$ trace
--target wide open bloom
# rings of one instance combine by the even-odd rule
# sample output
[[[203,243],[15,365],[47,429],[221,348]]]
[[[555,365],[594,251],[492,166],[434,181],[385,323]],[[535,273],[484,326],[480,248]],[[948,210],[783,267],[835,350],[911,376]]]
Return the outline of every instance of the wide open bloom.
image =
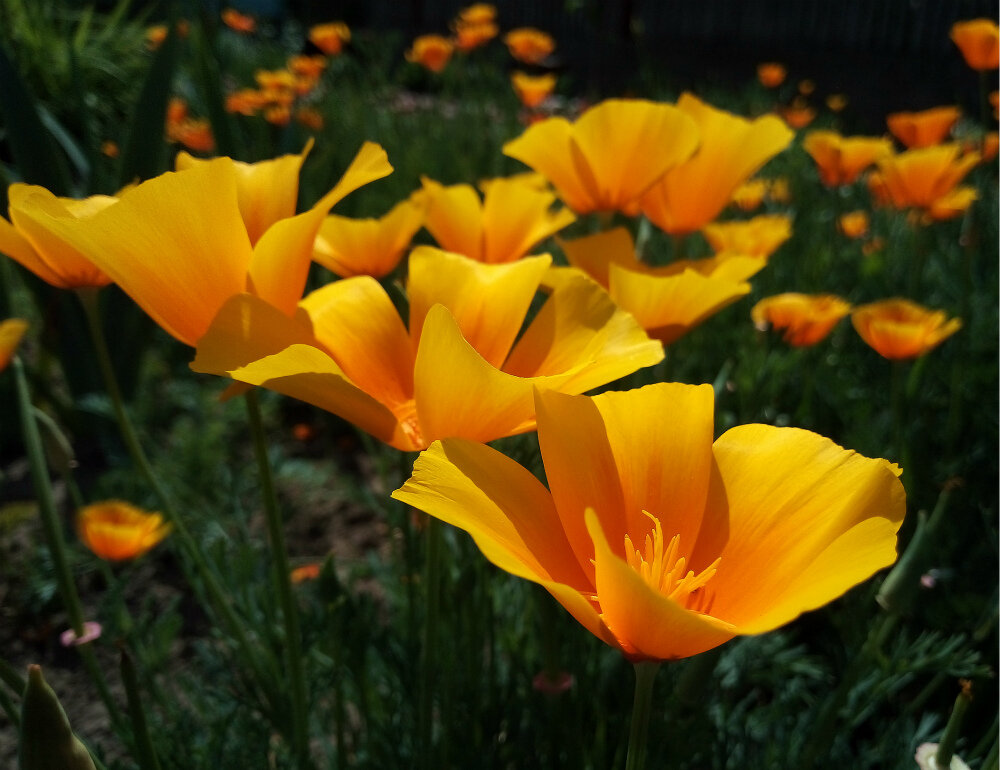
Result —
[[[565,203],[577,213],[608,212],[633,208],[636,201],[670,169],[686,160],[695,150],[699,141],[697,125],[691,117],[673,105],[637,100],[605,100],[586,111],[573,123],[561,117],[553,117],[534,124],[519,137],[503,145],[504,154],[521,161],[550,180]]]
[[[22,319],[12,318],[0,322],[0,372],[7,367],[29,326],[28,322]]]
[[[584,272],[606,289],[617,305],[632,314],[649,335],[666,344],[673,342],[717,312],[749,293],[750,285],[746,280],[767,265],[764,258],[720,254],[708,259],[679,260],[662,267],[651,267],[637,260],[631,235],[622,227],[560,244],[571,266]],[[574,271],[555,269],[549,281],[557,285]]]
[[[192,369],[275,390],[339,415],[386,443],[405,451],[425,449],[433,439],[454,436],[486,441],[531,430],[535,423],[532,390],[535,386],[577,393],[604,384],[663,359],[662,345],[649,339],[629,314],[617,308],[601,287],[582,277],[556,288],[521,335],[521,326],[551,261],[547,254],[501,265],[488,265],[422,245],[409,258],[409,322],[405,325],[384,288],[370,277],[349,278],[329,284],[304,298],[294,319],[288,317],[258,298],[244,293],[226,303],[199,345]]]
[[[810,431],[754,424],[735,427],[713,442],[713,392],[711,386],[662,383],[627,392],[609,392],[592,398],[536,391],[539,441],[549,490],[528,471],[490,447],[455,439],[436,442],[415,462],[413,476],[392,496],[469,533],[488,560],[510,573],[541,584],[588,630],[632,661],[677,659],[705,652],[738,635],[765,633],[829,602],[896,559],[896,534],[905,512],[905,494],[895,466],[882,459],[868,459]]]
[[[539,189],[532,181],[519,177],[492,179],[485,185],[482,201],[472,186],[463,184],[445,187],[433,180],[422,178],[423,189],[415,195],[426,207],[424,226],[444,250],[461,254],[481,262],[492,263],[512,262],[526,255],[533,246],[575,221],[575,216],[565,207],[552,208],[557,199],[548,189]]]
[[[344,22],[330,22],[313,26],[308,31],[308,40],[327,56],[337,56],[342,52],[344,44],[350,42],[351,36],[349,27]]]
[[[553,73],[547,73],[540,75],[532,75],[519,71],[513,71],[511,75],[511,82],[513,90],[523,105],[530,109],[534,109],[544,102],[553,92],[557,82],[557,76]]]
[[[442,72],[449,62],[454,49],[453,43],[441,35],[429,34],[418,37],[414,40],[410,49],[405,53],[405,57],[408,61],[418,64],[431,71],[437,73]]]
[[[756,326],[763,330],[769,328],[784,330],[783,339],[792,346],[801,347],[814,345],[826,337],[837,323],[851,311],[850,304],[835,295],[811,295],[796,293],[785,293],[761,299],[751,310],[751,317]]]
[[[901,298],[892,298],[858,307],[852,312],[851,319],[856,331],[868,345],[885,358],[892,359],[907,359],[921,356],[961,329],[962,321],[956,318],[949,319],[943,311],[931,310],[911,301]]]
[[[505,35],[503,39],[512,57],[521,62],[528,64],[539,64],[555,50],[555,41],[549,34],[534,28],[518,28],[512,30]]]
[[[333,215],[326,216],[321,225],[314,245],[313,260],[341,277],[367,275],[377,278],[385,277],[396,268],[413,237],[423,224],[424,214],[424,205],[411,197],[397,204],[381,218],[354,219]]]
[[[161,175],[124,192],[117,202],[84,219],[69,218],[52,209],[52,196],[40,187],[25,193],[20,210],[34,229],[70,245],[113,279],[159,326],[180,341],[194,347],[225,300],[244,291],[257,295],[289,315],[294,313],[305,286],[317,231],[328,210],[349,192],[392,171],[382,147],[366,142],[338,184],[306,212],[294,216],[299,170],[304,154],[255,164],[237,163],[226,157],[203,161],[183,156],[179,160],[182,170]]]
[[[919,148],[939,144],[946,138],[961,115],[961,110],[954,106],[942,106],[918,112],[902,112],[890,114],[887,118],[887,125],[891,133],[907,148]]]
[[[747,220],[738,220],[714,223],[705,226],[702,232],[708,242],[716,253],[730,253],[763,258],[771,256],[792,235],[791,218],[785,215],[761,215]]]
[[[996,69],[1000,66],[1000,29],[994,20],[985,18],[958,22],[952,26],[950,37],[960,49],[965,60],[970,68],[981,71]]]
[[[61,238],[36,218],[33,213],[41,212],[48,218],[74,221],[87,219],[115,203],[116,197],[99,195],[80,200],[56,197],[43,188],[16,182],[8,188],[10,222],[0,216],[0,253],[6,254],[49,284],[58,288],[103,287],[113,280],[90,260],[69,240]]]
[[[780,119],[772,115],[750,120],[716,108],[701,101],[689,93],[684,93],[678,101],[676,106],[695,121],[700,137],[698,149],[691,157],[669,169],[666,174],[643,195],[640,204],[643,213],[662,230],[675,234],[685,234],[697,231],[716,218],[731,199],[737,188],[790,143],[794,135]]]
[[[126,502],[115,500],[109,500],[84,507],[77,513],[76,526],[80,539],[93,553],[102,559],[116,561],[132,559],[142,555],[158,544],[169,534],[172,526],[164,521],[162,514],[146,512]]]
[[[852,184],[865,169],[880,159],[893,153],[891,140],[880,137],[867,137],[861,136],[845,137],[834,131],[826,130],[816,130],[808,133],[803,141],[803,147],[816,163],[821,180],[826,187],[833,187]]]
[[[930,208],[935,202],[956,190],[956,186],[979,161],[980,155],[974,152],[961,155],[961,147],[956,143],[909,150],[882,158],[878,164],[878,173],[874,181],[876,198],[897,208]]]

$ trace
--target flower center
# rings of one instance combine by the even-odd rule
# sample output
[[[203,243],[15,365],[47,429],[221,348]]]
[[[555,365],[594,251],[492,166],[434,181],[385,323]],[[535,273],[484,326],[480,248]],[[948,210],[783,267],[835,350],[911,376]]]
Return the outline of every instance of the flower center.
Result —
[[[666,544],[659,520],[647,512],[642,513],[654,522],[653,532],[646,535],[643,550],[637,549],[627,534],[624,540],[626,561],[631,568],[638,573],[645,583],[658,592],[685,608],[705,615],[711,610],[712,598],[703,589],[716,573],[721,559],[717,558],[697,575],[692,570],[686,570],[688,560],[678,555],[680,547],[679,535],[675,535]]]

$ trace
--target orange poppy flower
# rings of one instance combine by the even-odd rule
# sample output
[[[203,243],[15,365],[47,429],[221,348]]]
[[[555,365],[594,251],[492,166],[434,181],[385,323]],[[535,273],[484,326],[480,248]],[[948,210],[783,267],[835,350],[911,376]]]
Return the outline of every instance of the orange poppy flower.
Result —
[[[327,56],[335,56],[341,53],[345,44],[351,41],[351,33],[349,27],[342,22],[330,22],[312,26],[308,31],[308,40]]]
[[[553,92],[557,82],[557,76],[551,73],[535,76],[529,75],[520,71],[513,71],[511,75],[511,83],[516,95],[523,105],[530,109],[536,108],[548,98]]]
[[[957,22],[951,28],[950,37],[959,48],[969,67],[975,70],[982,71],[997,69],[1000,64],[1000,31],[996,22],[991,19],[981,18],[969,21]]]
[[[314,132],[322,131],[324,125],[324,119],[322,114],[316,109],[312,107],[304,107],[297,108],[295,114],[295,118],[297,122]]]
[[[317,55],[312,56],[306,55],[296,55],[288,58],[287,69],[292,73],[301,77],[319,78],[327,67],[327,61],[323,56]]]
[[[167,37],[168,31],[167,25],[163,24],[158,24],[147,28],[145,32],[145,38],[147,47],[151,50],[157,50]]]
[[[634,209],[640,197],[670,169],[686,160],[695,150],[699,142],[697,125],[689,115],[672,105],[640,100],[607,100],[589,109],[572,123],[561,117],[548,118],[532,125],[519,137],[503,145],[504,154],[519,160],[549,179],[565,203],[578,214]]]
[[[852,137],[844,137],[835,131],[817,130],[808,133],[803,141],[803,147],[816,163],[822,183],[828,187],[853,184],[861,172],[881,158],[889,155],[892,151],[891,141],[885,138],[856,136]]]
[[[321,570],[321,565],[318,563],[311,563],[291,569],[290,578],[291,582],[296,584],[315,579],[319,577]]]
[[[768,88],[775,88],[781,85],[784,81],[787,75],[787,70],[783,65],[773,62],[759,64],[757,67],[757,76],[760,83]]]
[[[799,93],[806,96],[811,94],[816,90],[815,82],[809,79],[805,79],[798,82],[797,89]]]
[[[547,189],[541,190],[519,178],[491,180],[486,186],[482,200],[471,185],[457,185],[445,187],[425,176],[422,180],[423,189],[416,195],[426,206],[424,226],[443,249],[486,263],[512,262],[526,255],[532,247],[575,221],[575,216],[567,208],[552,209],[557,197]]]
[[[539,64],[555,50],[555,41],[550,35],[535,28],[517,28],[507,33],[503,39],[512,57],[521,62],[528,64]]]
[[[497,36],[499,29],[494,22],[469,22],[459,19],[453,23],[452,27],[455,35],[455,46],[459,51],[467,52],[482,46]]]
[[[494,5],[487,3],[477,3],[459,10],[458,19],[462,22],[469,24],[484,24],[496,22],[497,10]]]
[[[948,193],[934,200],[924,211],[924,220],[935,221],[943,221],[955,218],[965,213],[972,204],[979,198],[978,191],[972,187],[964,186],[955,188]]]
[[[666,344],[672,343],[716,313],[749,293],[751,285],[746,280],[767,265],[764,258],[721,254],[709,259],[679,260],[663,267],[650,267],[637,260],[631,235],[623,227],[560,243],[570,265],[576,269],[557,268],[550,273],[549,282],[558,286],[560,281],[569,279],[579,269],[607,289],[615,304],[632,314],[649,335]]]
[[[827,107],[833,112],[838,113],[844,110],[848,104],[848,98],[845,94],[839,93],[835,93],[827,96],[825,102]]]
[[[325,217],[314,244],[313,260],[341,277],[364,275],[380,278],[390,273],[395,269],[412,239],[423,223],[424,206],[411,198],[397,204],[383,217],[376,219],[353,219],[332,215]]]
[[[13,318],[0,322],[0,372],[7,367],[29,326],[28,322],[22,319]]]
[[[792,129],[799,130],[811,124],[817,115],[816,110],[803,101],[797,99],[790,105],[780,108],[779,113],[782,118]]]
[[[791,218],[784,215],[761,215],[748,220],[713,223],[704,227],[702,233],[716,253],[730,253],[763,258],[767,258],[792,236]]]
[[[267,104],[267,97],[265,93],[256,89],[247,88],[239,90],[227,95],[225,102],[225,108],[228,113],[237,113],[246,116],[251,116],[255,114]]]
[[[891,133],[908,148],[919,148],[938,144],[946,138],[961,115],[961,110],[953,106],[942,106],[918,112],[907,112],[893,113],[887,117],[887,124]]]
[[[857,307],[851,314],[852,322],[858,333],[867,344],[882,356],[889,359],[908,359],[918,357],[928,352],[961,328],[963,322],[956,318],[948,319],[944,312],[931,310],[909,300],[900,298],[893,298]]]
[[[756,326],[763,330],[770,328],[784,331],[783,339],[792,346],[801,347],[814,345],[826,337],[837,323],[850,312],[850,304],[835,295],[809,295],[797,293],[786,293],[763,298],[751,310],[751,317]]]
[[[763,116],[753,121],[716,108],[685,92],[677,102],[678,109],[693,119],[700,135],[700,144],[694,154],[668,170],[661,180],[653,185],[640,201],[641,211],[664,232],[676,234],[695,232],[716,218],[731,199],[737,188],[791,142],[794,134],[775,116]]]
[[[486,558],[505,571],[543,585],[582,626],[632,661],[678,659],[709,650],[738,635],[768,632],[834,599],[896,560],[896,537],[907,502],[897,467],[882,459],[868,459],[810,431],[766,425],[739,425],[713,441],[713,392],[711,386],[662,383],[635,390],[588,397],[535,391],[539,441],[548,489],[530,472],[490,447],[453,438],[434,443],[415,463],[412,477],[391,496],[469,533]]]
[[[761,179],[752,179],[740,185],[735,191],[732,196],[732,202],[743,211],[747,212],[752,211],[760,207],[769,189],[769,184],[767,180]]]
[[[532,392],[535,386],[575,393],[585,391],[663,359],[662,345],[649,339],[630,315],[617,308],[601,287],[582,277],[555,289],[522,334],[521,327],[552,259],[545,255],[493,266],[423,245],[410,253],[408,274],[409,324],[405,324],[382,285],[367,275],[335,281],[303,298],[295,317],[289,317],[257,297],[244,293],[227,302],[198,346],[192,369],[272,389],[339,415],[387,444],[407,452],[424,448],[435,438],[458,436],[483,441],[533,430],[535,422]]]
[[[961,149],[957,143],[910,150],[884,157],[878,161],[878,174],[870,183],[877,200],[890,204],[897,208],[929,208],[937,201],[952,192],[963,178],[980,160],[979,153],[960,155]]]
[[[214,137],[210,123],[207,119],[197,119],[189,118],[167,126],[167,136],[170,141],[180,144],[189,150],[205,154],[213,151],[215,147]]]
[[[194,346],[226,299],[242,292],[253,292],[288,314],[294,314],[305,285],[316,233],[329,209],[351,191],[392,171],[380,146],[367,142],[336,186],[307,211],[295,216],[299,171],[306,153],[253,164],[239,163],[227,158],[199,160],[182,153],[178,158],[179,170],[146,181],[125,192],[117,202],[83,219],[68,217],[52,207],[52,196],[40,188],[30,188],[20,205],[22,217],[29,218],[33,229],[73,248],[104,271],[163,329],[183,343]]]
[[[863,238],[869,233],[870,221],[868,213],[862,210],[857,210],[841,215],[838,219],[838,229],[847,237],[853,239]]]
[[[410,49],[406,52],[405,57],[408,61],[419,64],[432,72],[441,73],[447,65],[452,55],[454,48],[453,43],[443,36],[430,34],[421,36],[415,39]]]
[[[256,28],[256,22],[254,18],[231,8],[227,8],[222,11],[221,16],[222,20],[226,26],[235,31],[244,34],[250,34],[254,32]]]
[[[785,204],[791,201],[791,193],[789,181],[786,177],[779,177],[770,181],[767,195],[772,202]]]
[[[985,134],[982,144],[982,161],[986,163],[990,162],[996,158],[1000,147],[1000,134],[996,131],[991,131]]]
[[[77,513],[76,524],[80,540],[96,555],[104,560],[119,561],[133,559],[142,555],[158,544],[169,534],[171,528],[160,513],[148,513],[124,501],[110,500],[84,507]]]

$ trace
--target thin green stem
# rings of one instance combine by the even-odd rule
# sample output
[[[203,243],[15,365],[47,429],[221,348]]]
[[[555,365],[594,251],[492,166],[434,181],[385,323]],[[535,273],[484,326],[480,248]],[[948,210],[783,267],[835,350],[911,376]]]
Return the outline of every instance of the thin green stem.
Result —
[[[966,712],[972,699],[971,692],[971,686],[966,681],[963,685],[962,690],[956,698],[952,712],[938,747],[935,757],[935,764],[939,767],[949,768],[956,747],[962,724]]]
[[[19,710],[5,689],[0,688],[0,708],[6,715],[10,722],[16,730],[20,730],[20,717]]]
[[[421,656],[418,716],[418,727],[420,758],[421,766],[429,769],[437,766],[433,760],[433,720],[434,689],[433,684],[437,670],[436,657],[438,650],[438,620],[440,604],[442,525],[436,518],[428,517],[426,530],[426,557],[425,566],[426,614],[424,620],[424,635]]]
[[[302,644],[298,613],[291,582],[291,570],[288,558],[284,534],[284,528],[278,503],[267,447],[259,401],[255,390],[250,390],[244,396],[254,445],[275,573],[275,583],[281,607],[285,636],[285,644],[291,693],[292,747],[301,768],[309,766],[307,719],[307,695],[302,654]]]
[[[141,770],[161,770],[150,736],[146,719],[137,675],[131,657],[126,649],[122,648],[120,662],[121,673],[125,689],[136,748],[137,760]]]
[[[650,716],[654,681],[660,665],[659,661],[641,661],[634,664],[636,678],[630,731],[625,770],[642,770],[645,764],[649,720]]]

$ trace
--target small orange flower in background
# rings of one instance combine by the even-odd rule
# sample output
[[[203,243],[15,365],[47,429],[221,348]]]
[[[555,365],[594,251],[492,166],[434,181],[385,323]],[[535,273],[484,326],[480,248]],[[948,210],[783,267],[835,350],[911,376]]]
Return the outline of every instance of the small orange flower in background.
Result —
[[[891,133],[907,148],[919,148],[938,144],[947,138],[952,128],[961,115],[961,110],[954,106],[942,106],[918,112],[903,112],[891,114],[887,118],[887,125]]]
[[[524,106],[530,109],[536,108],[548,98],[553,92],[557,82],[557,75],[550,73],[535,76],[519,71],[513,71],[511,75],[511,84],[518,98]]]
[[[582,626],[631,661],[679,659],[707,651],[741,634],[759,634],[786,624],[804,612],[826,604],[896,560],[897,534],[907,505],[898,467],[882,459],[868,459],[810,431],[756,424],[733,427],[713,442],[713,387],[662,382],[636,390],[586,397],[535,390],[539,442],[548,489],[529,471],[490,447],[453,438],[434,443],[415,463],[412,477],[391,496],[469,533],[485,556],[501,569],[544,586]]]
[[[849,103],[848,97],[844,94],[840,93],[834,93],[827,96],[825,101],[827,108],[836,113],[843,111]]]
[[[96,555],[104,560],[119,561],[133,559],[142,555],[158,544],[169,534],[171,526],[164,522],[162,514],[146,512],[124,501],[110,500],[83,507],[78,513],[76,520],[77,532],[82,542]]]
[[[982,161],[985,163],[990,162],[996,158],[998,154],[998,149],[1000,149],[1000,134],[996,131],[991,131],[984,135],[982,145]]]
[[[769,181],[760,178],[747,181],[740,185],[733,194],[732,198],[732,202],[743,211],[749,212],[758,208],[762,205],[763,201],[769,190]]]
[[[342,22],[330,22],[313,26],[308,31],[308,40],[327,56],[335,56],[342,53],[343,46],[351,40],[350,28]]]
[[[440,35],[431,34],[421,36],[415,39],[410,49],[406,52],[405,57],[408,61],[418,64],[432,72],[439,73],[445,69],[452,55],[454,47],[451,41]]]
[[[390,273],[396,268],[413,237],[423,224],[424,206],[411,198],[397,204],[382,218],[354,219],[333,215],[327,216],[321,226],[314,245],[313,260],[343,278],[364,275],[380,278]]]
[[[167,135],[169,140],[180,144],[191,151],[205,154],[214,151],[215,143],[210,123],[207,119],[185,119],[179,123],[168,127]]]
[[[929,221],[943,221],[955,218],[965,213],[972,204],[979,198],[978,192],[974,187],[964,186],[957,188],[935,200],[926,208],[922,219],[925,224]]]
[[[995,119],[1000,119],[1000,91],[995,90],[990,93],[988,98],[989,102],[993,108]]]
[[[295,118],[297,122],[314,132],[322,130],[324,123],[324,119],[321,113],[313,107],[299,107],[295,113]]]
[[[458,14],[458,20],[467,24],[486,24],[496,22],[497,10],[494,5],[487,3],[477,3],[460,10]]]
[[[319,577],[322,566],[318,563],[311,563],[291,569],[290,578],[291,582],[296,584],[315,579]]]
[[[1000,31],[996,22],[991,19],[982,18],[968,21],[956,22],[951,29],[950,36],[952,40],[959,48],[969,67],[975,70],[982,71],[997,69],[1000,64]]]
[[[779,177],[770,181],[767,196],[772,202],[784,204],[789,203],[791,199],[791,193],[789,181],[787,177]]]
[[[254,79],[261,88],[265,90],[294,90],[296,82],[296,78],[295,74],[286,69],[269,70],[259,69],[254,72]]]
[[[862,238],[868,234],[870,225],[870,221],[868,213],[862,210],[858,210],[842,214],[838,219],[838,228],[842,234],[849,238],[854,239]]]
[[[188,117],[188,107],[187,103],[184,99],[175,96],[170,99],[168,103],[166,115],[166,121],[168,125],[180,123]]]
[[[101,146],[101,153],[107,157],[114,159],[118,157],[120,153],[120,149],[116,142],[109,140],[105,140]]]
[[[816,110],[801,99],[795,99],[792,104],[779,109],[779,114],[790,127],[796,130],[804,128],[813,122],[816,116]]]
[[[824,339],[838,322],[851,311],[849,303],[834,295],[811,295],[796,293],[785,293],[761,299],[751,310],[751,317],[757,328],[764,330],[771,328],[784,331],[783,339],[792,346],[801,347],[814,345]]]
[[[961,155],[961,147],[955,143],[910,150],[884,157],[878,161],[878,173],[868,180],[875,199],[900,209],[915,207],[926,209],[955,190],[957,185],[980,160],[978,152]]]
[[[812,94],[815,90],[816,86],[814,81],[807,79],[799,81],[797,88],[799,93],[805,96]]]
[[[246,116],[251,116],[255,114],[268,103],[267,96],[265,93],[256,89],[249,88],[236,91],[227,95],[225,102],[225,108],[228,113],[237,113]]]
[[[164,24],[157,24],[146,29],[145,36],[147,48],[154,50],[158,49],[166,38],[168,33],[168,27]]]
[[[919,357],[935,347],[962,327],[962,321],[956,318],[948,319],[945,312],[926,308],[909,300],[901,298],[892,298],[858,307],[851,314],[852,323],[860,336],[873,349],[887,359],[909,359]]]
[[[828,187],[853,184],[866,168],[881,158],[890,155],[892,151],[891,141],[887,138],[858,136],[845,137],[834,131],[824,130],[816,130],[808,133],[803,141],[803,147],[816,163],[822,183]]]
[[[29,326],[28,322],[22,319],[13,318],[0,322],[0,372],[7,367]]]
[[[500,29],[494,22],[470,22],[459,19],[452,23],[455,39],[455,46],[459,51],[467,52],[483,46],[498,35]]]
[[[291,110],[288,106],[276,105],[265,109],[263,114],[266,121],[274,125],[280,126],[284,126],[289,124],[291,120]]]
[[[773,62],[762,63],[757,66],[757,76],[760,83],[768,88],[775,88],[783,83],[787,75],[787,70],[783,65]]]
[[[256,28],[256,22],[253,17],[242,13],[232,8],[227,8],[222,11],[221,16],[222,20],[226,26],[233,30],[242,34],[250,34],[254,32]]]
[[[297,55],[289,58],[287,65],[287,69],[294,74],[303,77],[315,79],[320,77],[323,73],[327,65],[327,61],[325,57],[317,55],[313,56],[303,55]]]
[[[539,64],[555,50],[555,40],[548,34],[535,28],[517,28],[507,33],[503,39],[512,57],[521,62],[528,64]]]
[[[702,233],[716,253],[728,253],[765,258],[771,256],[792,234],[791,219],[787,215],[760,215],[749,220],[712,223],[703,228]]]

